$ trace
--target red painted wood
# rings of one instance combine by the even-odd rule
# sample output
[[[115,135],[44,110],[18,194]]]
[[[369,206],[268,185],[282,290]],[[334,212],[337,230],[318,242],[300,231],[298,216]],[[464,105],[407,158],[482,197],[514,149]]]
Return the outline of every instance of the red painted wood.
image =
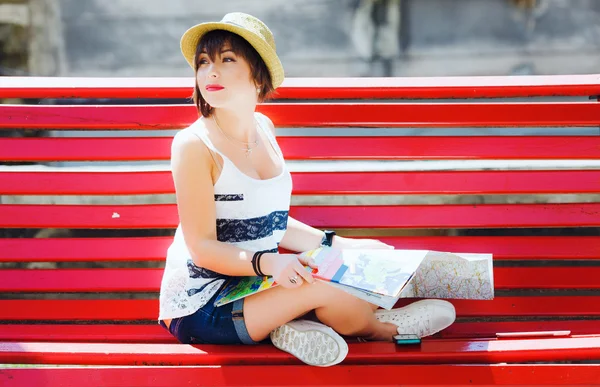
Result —
[[[114,106],[100,105],[96,106],[40,105],[35,106],[23,105],[3,105],[0,120],[0,129],[12,129],[16,128],[31,129],[62,129],[111,130],[124,129],[128,130],[147,129],[160,130],[185,128],[198,119],[198,113],[192,105],[126,105]]]
[[[164,253],[172,241],[172,237],[154,237],[150,238],[60,238],[28,239],[26,244],[21,238],[10,238],[0,239],[0,262],[73,261],[137,261],[141,260],[156,261],[164,261]],[[476,252],[488,251],[493,252],[495,260],[542,259],[546,260],[565,259],[587,260],[600,258],[600,237],[584,237],[534,237],[530,236],[498,237],[386,237],[371,236],[401,249],[425,249],[458,252]],[[572,246],[578,247],[574,252]]]
[[[126,342],[149,343],[177,343],[176,339],[162,327],[149,321],[150,325],[108,324],[104,325],[84,324],[2,324],[0,331],[0,341],[87,342]],[[493,321],[463,322],[459,320],[436,336],[446,338],[494,338],[497,332],[522,332],[570,330],[572,335],[587,335],[599,333],[598,320],[555,320],[533,321]]]
[[[163,269],[142,269],[120,268],[116,269],[8,269],[0,270],[0,292],[159,292]],[[500,267],[494,268],[494,285],[497,290],[526,289],[600,289],[600,267]]]
[[[359,159],[363,160],[378,159],[396,160],[429,159],[595,159],[600,158],[600,136],[436,136],[414,137],[407,136],[363,137],[314,137],[280,136],[277,140],[287,160],[332,160]],[[166,160],[170,158],[171,137],[95,138],[0,138],[0,159],[7,161],[129,161]]]
[[[0,192],[7,195],[130,195],[153,194],[171,194],[175,192],[171,171],[84,172],[37,172],[15,171],[13,172],[0,172]]]
[[[189,98],[193,90],[193,77],[165,78],[146,78],[114,77],[106,78],[56,77],[3,77],[3,81],[0,85],[0,98],[135,98]]]
[[[119,268],[117,269],[11,269],[0,270],[0,292],[159,292],[160,284],[164,269],[147,269]]]
[[[369,172],[355,173],[351,172],[311,173],[305,172],[293,174],[294,188],[294,194],[319,195],[378,194],[513,194],[536,193],[585,193],[591,193],[600,192],[600,171],[574,171],[466,171],[396,172]]]
[[[556,237],[521,236],[507,237],[496,236],[492,237],[387,237],[371,236],[401,249],[427,249],[431,250],[472,253],[492,252],[495,260],[519,260],[523,259],[544,260],[591,260],[600,259],[600,237],[589,236],[577,237],[564,236]],[[20,238],[8,238],[0,239],[0,262],[26,262],[51,261],[58,262],[81,261],[164,261],[166,251],[172,241],[172,237],[129,238],[35,238],[24,240]]]
[[[359,208],[330,206],[308,207],[295,206],[291,208],[290,216],[318,228],[322,227],[341,228],[349,227],[360,228],[437,228],[452,227],[456,228],[487,227],[491,228],[500,227],[573,227],[596,226],[600,225],[600,203],[566,203],[564,204],[521,204],[507,205],[503,204],[477,205],[426,205],[404,206],[371,206]]]
[[[556,193],[600,193],[600,170],[562,171],[438,171],[416,172],[298,172],[292,174],[294,183],[292,194],[300,195],[405,194],[516,194],[537,193],[541,194]],[[15,171],[13,172],[0,172],[0,192],[7,195],[117,195],[162,194],[175,193],[171,171],[91,172],[37,172]]]
[[[150,320],[156,321],[158,310],[158,299],[116,300],[102,299],[98,300],[66,299],[64,300],[0,300],[0,321],[21,321],[46,320],[61,321],[84,320],[113,320],[117,321]],[[493,300],[449,300],[456,306],[458,317],[507,317],[530,316],[600,316],[600,296],[537,296],[533,297],[497,297]],[[398,307],[406,305],[414,300],[404,299],[398,302]]]
[[[523,227],[596,227],[600,225],[600,203],[561,203],[557,204],[521,204],[443,205],[371,206],[360,207],[350,206],[296,206],[291,208],[289,215],[314,227],[351,228],[467,228],[486,227],[490,228]],[[48,227],[67,228],[175,228],[179,222],[175,204],[153,204],[151,205],[0,205],[0,227],[15,228],[44,228]]]
[[[280,136],[277,140],[287,160],[304,159],[318,160],[323,159],[386,159],[393,160],[416,159],[527,159],[600,158],[600,138],[588,136],[396,136],[374,137],[318,137]]]
[[[53,138],[0,138],[0,159],[8,161],[133,161],[170,160],[172,137],[129,137],[107,138],[100,137],[86,138],[71,137],[65,138],[57,137]]]
[[[493,253],[495,260],[515,260],[528,259],[561,260],[575,259],[579,260],[600,259],[600,237],[590,237],[550,236],[541,237],[537,236],[486,237],[379,237],[374,237],[399,249],[424,249],[442,251],[480,253],[486,251]],[[576,250],[572,246],[577,246]]]
[[[543,320],[521,321],[489,321],[463,322],[459,320],[435,336],[448,339],[459,338],[492,338],[496,337],[496,333],[519,332],[563,331],[567,330],[571,332],[571,335],[598,335],[600,332],[600,327],[597,320]],[[44,339],[36,339],[39,341]]]
[[[41,228],[52,227],[75,228],[112,228],[116,229],[129,228],[175,228],[179,221],[175,204],[154,204],[152,205],[95,205],[91,206],[79,205],[0,205],[0,223],[3,227],[26,228]]]
[[[537,76],[516,77],[502,76],[453,77],[416,77],[368,78],[286,78],[283,85],[278,90],[278,98],[323,98],[327,99],[338,98],[483,98],[510,97],[553,96],[568,95],[591,96],[599,94],[599,75],[591,74],[589,75]]]
[[[33,238],[25,240],[21,238],[10,238],[0,239],[0,262],[37,262],[50,261],[54,262],[103,261],[165,261],[166,251],[174,239],[170,237],[127,237],[125,238]]]
[[[92,386],[115,387],[147,386],[152,387],[175,386],[200,386],[231,387],[278,386],[389,386],[400,385],[406,387],[474,386],[481,387],[504,386],[524,386],[539,387],[562,386],[590,386],[597,385],[600,378],[600,367],[592,364],[561,364],[443,365],[374,365],[366,367],[359,367],[343,364],[333,367],[323,368],[300,365],[276,366],[236,366],[212,367],[208,366],[172,367],[147,366],[141,367],[81,367],[77,366],[14,368],[2,370],[0,374],[0,383],[13,387],[43,386],[48,387],[69,387]]]
[[[269,116],[275,125],[291,127],[345,127],[349,126],[368,127],[452,127],[523,126],[598,126],[600,122],[600,104],[593,102],[561,102],[531,103],[488,103],[482,104],[460,103],[386,103],[382,104],[346,103],[325,103],[321,104],[289,103],[263,104],[257,109]],[[155,130],[184,128],[196,120],[199,114],[192,105],[150,106],[47,106],[3,105],[0,117],[0,129],[24,128],[29,129],[86,129],[90,130],[113,129],[151,129]]]
[[[583,74],[581,75],[555,75],[511,77],[507,76],[452,77],[334,78],[286,78],[282,86],[277,89],[276,99],[309,99],[408,98],[481,98],[548,96],[592,96],[600,94],[599,74]],[[189,98],[192,92],[193,76],[176,78],[117,78],[37,77],[3,77],[3,81],[0,85],[0,98]]]
[[[114,365],[274,365],[300,364],[299,360],[269,344],[252,346],[247,346],[158,344],[48,343],[24,342],[0,342],[0,360],[4,363],[20,363]],[[518,362],[581,360],[600,359],[600,336],[588,336],[586,337],[558,338],[527,340],[468,340],[426,339],[418,346],[398,346],[392,343],[382,342],[374,342],[349,345],[349,352],[343,364],[436,364]]]
[[[0,341],[10,341],[75,342],[115,342],[150,343],[178,343],[178,341],[164,328],[157,323],[148,322],[152,325],[134,324],[4,324],[0,326]]]

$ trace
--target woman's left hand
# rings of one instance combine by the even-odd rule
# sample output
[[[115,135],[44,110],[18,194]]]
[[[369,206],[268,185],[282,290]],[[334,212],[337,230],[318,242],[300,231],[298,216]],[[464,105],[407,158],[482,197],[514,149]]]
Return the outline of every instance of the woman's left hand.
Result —
[[[382,242],[378,240],[370,239],[358,239],[341,237],[336,235],[333,239],[332,247],[338,249],[394,249],[394,246],[389,245]]]

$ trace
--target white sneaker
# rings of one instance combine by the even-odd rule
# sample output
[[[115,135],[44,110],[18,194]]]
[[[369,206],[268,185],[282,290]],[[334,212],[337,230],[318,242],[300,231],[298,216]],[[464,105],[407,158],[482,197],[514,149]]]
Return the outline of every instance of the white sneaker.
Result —
[[[293,355],[303,362],[310,365],[324,367],[332,366],[339,363],[344,360],[348,353],[348,346],[344,339],[330,327],[319,323],[307,320],[296,320],[287,323],[271,332],[270,337],[274,346]]]
[[[415,334],[419,337],[424,337],[432,335],[450,326],[456,320],[456,314],[454,306],[449,301],[439,300],[421,300],[408,305],[404,307],[390,310],[377,310],[374,315],[379,321],[392,323],[396,325],[398,334]]]

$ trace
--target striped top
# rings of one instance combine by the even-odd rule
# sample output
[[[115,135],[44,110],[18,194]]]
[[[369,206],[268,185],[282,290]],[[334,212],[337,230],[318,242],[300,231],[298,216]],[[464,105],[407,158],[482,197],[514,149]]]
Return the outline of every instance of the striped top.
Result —
[[[220,176],[214,186],[215,197],[217,240],[228,243],[249,251],[270,250],[275,252],[286,230],[292,189],[292,179],[283,159],[282,152],[268,126],[266,119],[262,114],[254,113],[260,129],[265,135],[282,161],[282,172],[277,176],[264,180],[252,178],[241,172],[230,159],[216,149],[206,134],[204,126],[198,121],[185,130],[191,131],[205,143],[208,148],[222,157],[223,164]],[[176,318],[192,314],[207,303],[221,287],[228,277],[210,270],[195,265],[185,243],[180,223],[173,241],[167,252],[166,263],[160,290],[160,305],[159,320]]]

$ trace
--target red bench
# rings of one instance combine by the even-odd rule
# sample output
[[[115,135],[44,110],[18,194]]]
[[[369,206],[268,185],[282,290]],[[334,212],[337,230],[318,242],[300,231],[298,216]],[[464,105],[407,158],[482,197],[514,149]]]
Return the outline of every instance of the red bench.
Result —
[[[292,216],[314,226],[379,238],[397,247],[494,254],[496,298],[492,301],[455,300],[459,320],[449,329],[415,347],[380,343],[350,343],[349,355],[341,365],[324,369],[305,366],[271,346],[244,346],[180,345],[156,323],[161,267],[171,237],[139,235],[130,230],[175,228],[178,222],[175,204],[149,204],[145,195],[172,194],[174,190],[168,165],[119,168],[105,165],[94,171],[30,165],[0,167],[0,229],[72,229],[75,236],[66,238],[0,238],[0,262],[14,265],[0,269],[0,365],[0,386],[128,386],[203,385],[226,386],[282,385],[403,385],[407,386],[600,385],[600,199],[600,135],[576,135],[600,126],[599,75],[582,76],[410,79],[289,79],[279,91],[278,99],[258,107],[281,128],[307,128],[308,135],[289,131],[278,138],[293,171],[294,186]],[[0,105],[0,129],[153,131],[184,128],[197,116],[192,105],[150,105],[144,98],[185,98],[191,94],[190,79],[144,79],[0,78],[0,98],[140,98],[141,105]],[[145,134],[141,137],[0,137],[0,160],[7,162],[94,161],[168,161],[172,134],[156,137]],[[498,340],[498,332],[571,330],[571,336]],[[134,196],[135,204],[81,204],[80,195]],[[61,269],[24,269],[29,262],[59,262]],[[443,128],[471,128],[486,135],[458,135]],[[71,204],[50,204],[54,195],[76,196]],[[511,127],[525,128],[522,135],[504,135]],[[555,135],[546,127],[557,127],[570,136]],[[32,195],[29,200],[14,204],[17,195]],[[139,262],[137,267],[123,267],[125,262]],[[101,261],[111,267],[90,268]],[[409,134],[428,129],[428,136]],[[76,268],[79,262],[88,262],[89,268]],[[313,165],[293,161],[324,161]],[[349,127],[371,128],[359,133]],[[330,160],[355,160],[347,163],[334,163]],[[386,135],[374,128],[390,128]],[[324,136],[323,126],[334,130]],[[524,234],[516,229],[538,230]],[[543,159],[550,166],[538,167]]]

